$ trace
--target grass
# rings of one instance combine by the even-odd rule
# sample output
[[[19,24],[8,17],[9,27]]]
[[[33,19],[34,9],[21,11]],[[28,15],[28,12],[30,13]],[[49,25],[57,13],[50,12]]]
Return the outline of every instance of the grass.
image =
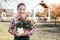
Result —
[[[0,40],[13,40],[13,36],[12,35],[8,33],[9,22],[0,22]]]
[[[46,26],[41,27],[41,25],[37,25],[38,27],[36,33],[34,33],[31,37],[30,35],[30,40],[60,40],[60,27],[44,27]],[[14,38],[14,36],[9,33],[8,30],[9,26],[9,22],[0,22],[0,40],[13,40]]]

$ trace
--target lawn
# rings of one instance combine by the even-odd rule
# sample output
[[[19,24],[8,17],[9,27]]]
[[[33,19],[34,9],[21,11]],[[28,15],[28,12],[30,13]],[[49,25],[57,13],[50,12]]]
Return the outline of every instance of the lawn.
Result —
[[[39,24],[39,26],[37,26],[37,30],[36,33],[33,34],[30,38],[30,40],[60,40],[60,26],[59,28],[57,27],[47,27],[43,26],[42,28]],[[9,22],[0,22],[0,40],[13,40],[14,38],[14,36],[9,33],[8,30],[9,26]]]
[[[9,22],[0,22],[0,40],[13,40],[13,36],[12,35],[8,33]]]

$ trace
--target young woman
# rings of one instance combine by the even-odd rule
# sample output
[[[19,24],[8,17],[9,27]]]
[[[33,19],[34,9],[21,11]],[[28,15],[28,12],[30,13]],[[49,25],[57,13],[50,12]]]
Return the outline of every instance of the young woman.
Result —
[[[13,18],[10,24],[9,28],[8,32],[9,30],[9,34],[10,32],[13,36],[14,34],[14,40],[29,40],[29,35],[30,37],[31,33],[32,35],[35,30],[35,26],[33,26],[32,30],[28,32],[25,32],[22,34],[21,35],[17,33],[16,28],[16,24],[18,21],[19,17],[23,18],[22,19],[26,18],[26,16],[27,16],[25,12],[26,8],[25,4],[24,3],[20,3],[19,5],[18,3],[17,10],[17,15],[18,13],[17,17]]]

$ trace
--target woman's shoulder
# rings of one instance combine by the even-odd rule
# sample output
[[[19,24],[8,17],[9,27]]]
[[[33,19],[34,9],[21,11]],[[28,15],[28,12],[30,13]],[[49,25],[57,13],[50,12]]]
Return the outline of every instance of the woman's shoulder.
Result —
[[[10,20],[13,21],[17,20],[17,16],[15,16]]]

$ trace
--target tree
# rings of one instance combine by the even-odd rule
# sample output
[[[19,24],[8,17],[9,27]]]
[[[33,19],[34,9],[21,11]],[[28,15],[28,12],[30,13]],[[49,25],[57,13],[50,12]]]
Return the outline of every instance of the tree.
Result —
[[[57,6],[57,4],[52,4],[51,7],[52,5],[51,12],[51,18],[53,19],[59,17],[60,17],[60,2]]]

